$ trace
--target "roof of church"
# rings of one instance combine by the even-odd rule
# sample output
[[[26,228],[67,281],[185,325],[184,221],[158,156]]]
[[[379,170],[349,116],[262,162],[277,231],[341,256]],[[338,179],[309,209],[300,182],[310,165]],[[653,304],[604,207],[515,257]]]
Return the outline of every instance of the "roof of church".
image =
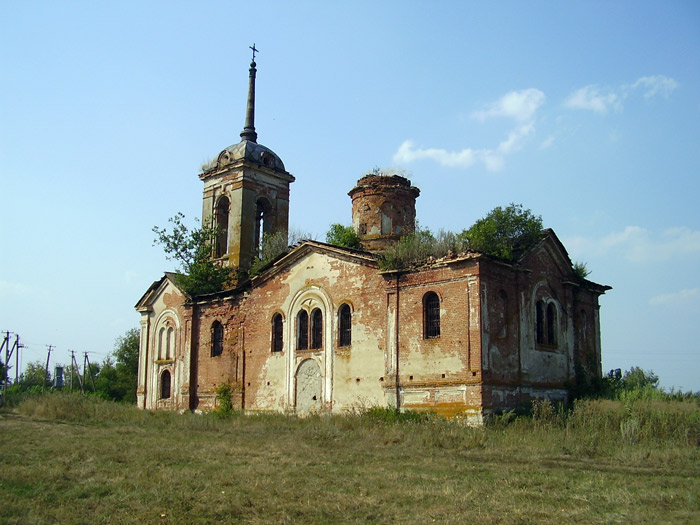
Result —
[[[267,167],[273,168],[277,170],[286,171],[283,163],[279,156],[269,148],[263,145],[253,141],[244,139],[239,143],[229,146],[220,153],[217,159],[216,168],[222,168],[239,160],[246,160],[254,162]]]

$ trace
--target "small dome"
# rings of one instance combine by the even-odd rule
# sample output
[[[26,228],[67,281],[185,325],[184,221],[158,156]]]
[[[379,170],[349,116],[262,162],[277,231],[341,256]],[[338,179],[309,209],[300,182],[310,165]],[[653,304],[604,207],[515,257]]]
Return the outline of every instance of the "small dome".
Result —
[[[230,146],[221,152],[217,159],[217,168],[222,168],[239,160],[247,160],[274,169],[282,171],[286,171],[283,163],[279,156],[270,149],[258,143],[248,140],[243,140],[237,144]]]

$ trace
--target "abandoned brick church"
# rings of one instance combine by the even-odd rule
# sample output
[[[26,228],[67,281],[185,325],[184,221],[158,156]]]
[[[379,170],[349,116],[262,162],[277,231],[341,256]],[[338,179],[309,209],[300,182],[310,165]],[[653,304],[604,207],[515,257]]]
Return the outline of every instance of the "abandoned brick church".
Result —
[[[420,192],[405,177],[368,175],[360,179],[351,191],[353,227],[362,241],[363,251],[312,241],[303,242],[262,269],[255,277],[239,281],[235,289],[189,298],[168,273],[150,287],[136,305],[141,321],[137,403],[143,409],[214,410],[217,388],[226,382],[234,386],[234,406],[247,412],[272,411],[302,414],[319,411],[340,412],[359,407],[378,406],[431,411],[479,422],[494,411],[517,407],[536,397],[563,399],[578,373],[601,375],[599,296],[610,288],[576,277],[566,249],[550,229],[512,264],[473,251],[430,262],[417,270],[381,271],[375,255],[415,227],[415,201]],[[272,150],[258,143],[254,123],[256,63],[251,62],[246,119],[240,142],[223,150],[212,165],[198,176],[204,182],[202,220],[211,218],[223,231],[215,250],[219,261],[245,271],[251,267],[264,233],[287,232],[291,183],[295,180]]]

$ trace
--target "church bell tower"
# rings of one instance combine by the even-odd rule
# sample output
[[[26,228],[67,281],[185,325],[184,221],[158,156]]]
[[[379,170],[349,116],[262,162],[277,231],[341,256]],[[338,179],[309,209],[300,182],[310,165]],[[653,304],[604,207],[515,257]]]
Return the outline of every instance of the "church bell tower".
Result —
[[[243,271],[249,270],[253,262],[260,254],[263,235],[281,232],[287,236],[289,215],[289,185],[296,179],[285,168],[281,158],[270,149],[258,143],[254,123],[255,112],[256,48],[252,45],[253,59],[250,64],[248,95],[244,128],[240,135],[241,141],[223,150],[209,166],[205,167],[199,177],[204,183],[203,193],[202,224],[211,224],[219,227],[220,234],[215,247],[215,257],[223,263]]]

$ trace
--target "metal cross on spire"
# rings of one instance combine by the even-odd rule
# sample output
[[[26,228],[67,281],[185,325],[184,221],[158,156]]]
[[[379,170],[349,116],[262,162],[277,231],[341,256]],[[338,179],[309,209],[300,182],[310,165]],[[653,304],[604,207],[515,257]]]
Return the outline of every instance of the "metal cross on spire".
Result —
[[[254,42],[253,46],[249,46],[253,53],[253,57],[252,58],[254,62],[255,60],[255,53],[260,51],[255,47],[255,43]]]

